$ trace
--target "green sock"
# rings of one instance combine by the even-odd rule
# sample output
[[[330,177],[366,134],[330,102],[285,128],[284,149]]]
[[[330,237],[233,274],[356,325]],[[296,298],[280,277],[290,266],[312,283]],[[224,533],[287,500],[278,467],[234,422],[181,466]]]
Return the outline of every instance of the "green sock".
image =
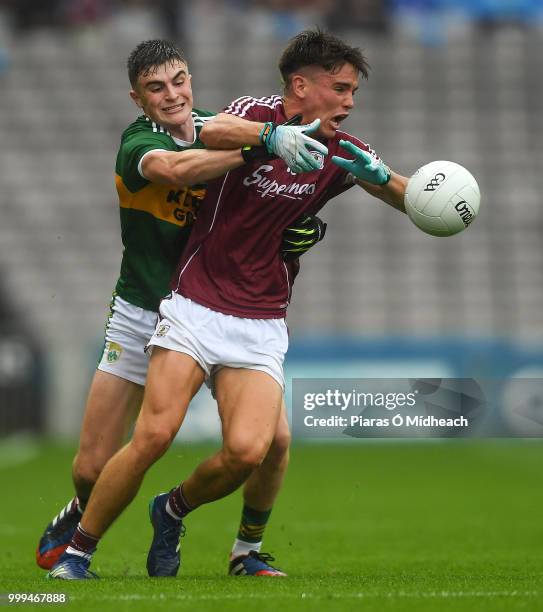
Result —
[[[271,514],[272,509],[265,511],[259,511],[251,508],[244,503],[240,525],[237,536],[237,539],[246,542],[253,543],[257,543],[261,542],[266,525]]]

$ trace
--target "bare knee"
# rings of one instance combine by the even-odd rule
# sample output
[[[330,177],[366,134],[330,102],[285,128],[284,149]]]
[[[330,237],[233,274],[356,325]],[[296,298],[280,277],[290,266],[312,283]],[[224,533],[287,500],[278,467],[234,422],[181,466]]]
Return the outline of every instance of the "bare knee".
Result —
[[[109,457],[104,457],[94,454],[90,454],[79,451],[75,457],[72,466],[72,473],[74,482],[82,485],[86,487],[92,487],[96,482],[103,468]]]
[[[156,426],[146,428],[135,433],[134,437],[130,444],[132,451],[135,452],[143,464],[150,465],[160,458],[169,448],[177,432],[164,425],[157,424]]]
[[[288,465],[289,457],[289,449],[291,441],[291,435],[288,420],[283,412],[278,422],[274,437],[272,441],[269,449],[265,458],[265,464],[272,469],[276,469],[279,467],[284,468]]]
[[[266,461],[273,461],[274,463],[278,463],[284,460],[288,460],[288,457],[291,440],[291,434],[287,427],[286,429],[277,432],[273,440],[266,456]]]
[[[223,461],[226,470],[232,474],[244,479],[248,477],[254,470],[260,466],[266,456],[267,448],[265,445],[261,444],[237,442],[228,444],[223,448]]]

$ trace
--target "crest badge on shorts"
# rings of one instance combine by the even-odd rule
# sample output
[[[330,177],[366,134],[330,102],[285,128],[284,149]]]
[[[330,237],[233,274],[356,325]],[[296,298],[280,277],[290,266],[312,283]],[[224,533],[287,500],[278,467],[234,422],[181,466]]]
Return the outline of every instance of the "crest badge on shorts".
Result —
[[[157,328],[156,333],[155,331],[155,336],[160,337],[164,337],[168,332],[170,328],[170,324],[160,324]]]
[[[122,349],[121,345],[115,342],[109,341],[106,344],[104,353],[107,363],[114,363],[120,360]]]

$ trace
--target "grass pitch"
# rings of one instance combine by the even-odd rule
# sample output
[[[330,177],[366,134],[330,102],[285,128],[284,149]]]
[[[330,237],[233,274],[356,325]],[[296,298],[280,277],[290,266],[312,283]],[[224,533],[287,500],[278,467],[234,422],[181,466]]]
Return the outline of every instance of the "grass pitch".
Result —
[[[67,593],[70,603],[50,605],[81,610],[238,610],[252,606],[260,610],[370,610],[449,611],[543,610],[543,502],[542,441],[449,441],[432,443],[365,442],[294,446],[287,480],[266,533],[264,550],[276,556],[278,566],[290,573],[287,579],[230,578],[225,576],[229,549],[238,525],[241,503],[240,494],[201,508],[187,519],[187,535],[182,541],[183,567],[178,579],[148,579],[144,563],[151,535],[146,506],[151,496],[174,485],[213,449],[209,446],[175,446],[149,473],[138,497],[103,540],[91,566],[103,580],[78,583],[47,581],[34,560],[34,550],[43,527],[71,496],[70,470],[73,448],[45,445],[18,459],[0,451],[0,473],[3,495],[0,526],[0,592]],[[28,603],[16,607],[36,607]]]

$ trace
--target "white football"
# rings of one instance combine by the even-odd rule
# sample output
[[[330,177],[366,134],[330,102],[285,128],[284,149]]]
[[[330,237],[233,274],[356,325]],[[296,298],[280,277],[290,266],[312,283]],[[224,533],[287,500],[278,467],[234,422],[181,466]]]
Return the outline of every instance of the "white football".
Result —
[[[423,231],[434,236],[448,236],[453,235],[467,228],[473,221],[479,212],[480,198],[480,192],[477,182],[470,172],[462,166],[456,163],[448,161],[434,161],[425,165],[415,172],[408,182],[404,200],[406,211],[412,222]]]

